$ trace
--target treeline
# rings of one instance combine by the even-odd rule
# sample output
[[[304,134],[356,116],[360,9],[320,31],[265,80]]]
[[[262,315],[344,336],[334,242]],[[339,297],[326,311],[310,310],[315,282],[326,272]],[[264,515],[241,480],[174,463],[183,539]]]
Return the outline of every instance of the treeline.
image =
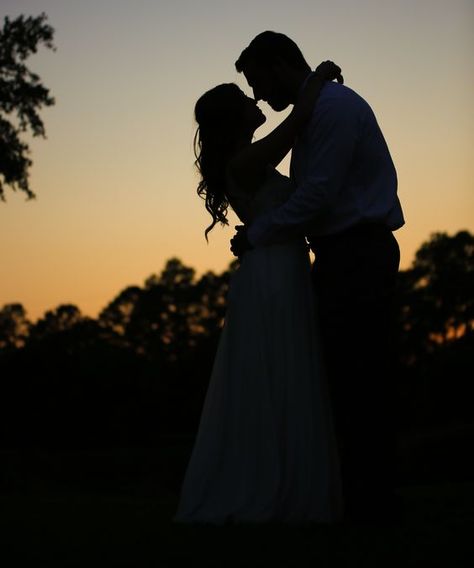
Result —
[[[177,259],[170,259],[160,274],[150,276],[141,287],[127,287],[104,308],[97,319],[85,317],[75,305],[61,305],[32,324],[22,304],[7,304],[0,311],[0,447],[68,447],[156,446],[169,436],[191,436],[195,433],[225,313],[229,281],[238,264],[234,262],[221,275],[209,272],[197,279],[194,268],[185,266]],[[474,236],[465,230],[451,236],[438,232],[421,246],[410,269],[401,272],[397,303],[398,321],[398,363],[399,427],[405,429],[474,422],[472,411],[474,368]]]

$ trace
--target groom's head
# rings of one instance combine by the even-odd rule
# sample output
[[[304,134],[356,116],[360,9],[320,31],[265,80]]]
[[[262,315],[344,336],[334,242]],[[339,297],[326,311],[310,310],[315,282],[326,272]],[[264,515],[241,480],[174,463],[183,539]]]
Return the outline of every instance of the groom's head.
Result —
[[[265,31],[255,37],[249,45],[241,54],[235,65],[238,72],[243,72],[249,85],[252,89],[256,100],[265,100],[275,111],[280,111],[296,101],[299,89],[305,77],[311,70],[296,43],[283,34],[270,31]]]

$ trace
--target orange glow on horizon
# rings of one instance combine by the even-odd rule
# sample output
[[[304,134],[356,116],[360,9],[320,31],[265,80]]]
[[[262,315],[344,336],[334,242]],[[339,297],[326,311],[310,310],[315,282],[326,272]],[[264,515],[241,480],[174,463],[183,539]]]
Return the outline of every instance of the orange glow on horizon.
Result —
[[[228,245],[238,220],[231,212],[228,228],[215,227],[207,245],[203,233],[210,218],[196,194],[197,175],[193,163],[194,103],[204,91],[221,82],[235,82],[249,94],[245,79],[234,70],[234,61],[253,36],[266,29],[281,31],[296,40],[312,67],[328,58],[341,65],[346,83],[368,100],[376,114],[392,154],[399,177],[399,192],[407,224],[395,234],[401,247],[401,269],[408,269],[418,248],[435,232],[474,231],[473,155],[474,151],[474,77],[466,71],[472,67],[474,4],[465,0],[376,3],[366,0],[337,3],[272,0],[258,2],[243,0],[237,5],[206,0],[182,8],[182,3],[120,2],[68,2],[42,1],[40,11],[35,0],[2,0],[0,18],[45,12],[56,31],[57,52],[42,51],[26,62],[55,96],[57,105],[41,113],[48,138],[29,141],[32,152],[31,186],[38,198],[33,202],[7,189],[5,203],[0,203],[0,304],[22,303],[32,321],[63,303],[77,304],[83,314],[94,317],[128,285],[142,286],[150,275],[161,272],[167,260],[175,256],[199,275],[209,270],[220,273],[233,261]],[[263,136],[285,117],[260,104],[268,119],[257,136]],[[287,158],[279,169],[287,174]]]

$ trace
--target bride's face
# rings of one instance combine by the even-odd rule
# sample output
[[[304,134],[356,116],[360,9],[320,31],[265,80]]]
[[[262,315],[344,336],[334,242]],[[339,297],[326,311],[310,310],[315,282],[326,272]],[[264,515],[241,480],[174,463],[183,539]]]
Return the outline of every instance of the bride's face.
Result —
[[[244,104],[244,108],[242,116],[242,126],[243,126],[250,131],[254,131],[266,122],[266,117],[262,111],[258,106],[256,100],[251,98],[244,95],[245,99]]]

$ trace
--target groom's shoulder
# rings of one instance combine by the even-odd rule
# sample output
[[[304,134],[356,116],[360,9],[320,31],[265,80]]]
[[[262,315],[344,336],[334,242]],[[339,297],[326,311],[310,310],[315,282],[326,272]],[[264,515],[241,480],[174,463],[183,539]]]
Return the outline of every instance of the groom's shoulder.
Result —
[[[322,89],[316,108],[316,113],[327,113],[337,112],[338,114],[342,111],[349,115],[363,113],[370,108],[369,104],[355,91],[345,85],[333,82],[328,82]]]
[[[328,102],[332,101],[336,103],[359,104],[368,104],[357,92],[345,85],[334,82],[328,82],[321,91],[320,100],[323,102]]]

